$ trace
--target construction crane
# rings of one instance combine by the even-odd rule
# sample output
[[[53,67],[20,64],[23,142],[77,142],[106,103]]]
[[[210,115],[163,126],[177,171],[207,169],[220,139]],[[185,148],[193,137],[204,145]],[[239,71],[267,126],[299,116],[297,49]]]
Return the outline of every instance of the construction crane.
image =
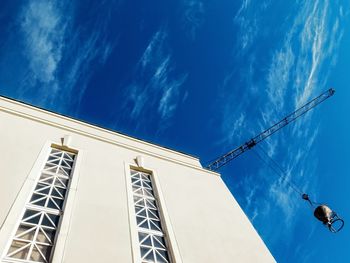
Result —
[[[290,114],[272,126],[251,139],[240,146],[216,159],[216,160],[210,163],[206,168],[213,171],[217,171],[221,167],[225,165],[245,152],[251,149],[259,143],[287,125],[292,122],[330,97],[335,94],[335,90],[331,88],[317,97],[313,99]]]
[[[334,95],[335,91],[334,89],[330,89],[310,101],[269,128],[259,134],[240,146],[229,152],[225,154],[209,164],[206,168],[213,171],[217,171],[221,167],[225,165],[245,152],[251,149],[259,143],[279,130],[295,120],[315,107],[330,97]],[[314,210],[314,216],[320,221],[333,233],[337,233],[343,228],[344,224],[344,220],[338,216],[339,215],[328,206],[328,205],[311,201],[307,193],[302,194],[302,199],[306,200],[311,206]],[[290,186],[299,193],[301,192],[294,186],[289,182]]]

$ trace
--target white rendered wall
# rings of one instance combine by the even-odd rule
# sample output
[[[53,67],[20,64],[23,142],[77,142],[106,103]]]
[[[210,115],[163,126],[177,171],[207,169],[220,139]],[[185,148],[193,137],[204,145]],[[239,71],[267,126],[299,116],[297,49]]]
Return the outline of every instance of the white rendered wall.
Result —
[[[36,171],[33,167],[44,146],[52,142],[58,144],[63,136],[69,134],[72,138],[71,147],[79,151],[81,159],[78,171],[79,180],[70,198],[71,206],[71,215],[64,228],[65,237],[54,257],[55,262],[73,263],[82,262],[133,262],[127,187],[125,166],[136,165],[134,159],[139,155],[143,156],[145,163],[144,168],[152,170],[157,178],[165,207],[174,239],[172,243],[178,250],[178,261],[189,263],[202,262],[274,262],[274,259],[221,179],[217,174],[202,169],[198,159],[173,151],[50,113],[2,98],[0,100],[0,257],[9,240],[34,182],[27,178],[31,171]]]

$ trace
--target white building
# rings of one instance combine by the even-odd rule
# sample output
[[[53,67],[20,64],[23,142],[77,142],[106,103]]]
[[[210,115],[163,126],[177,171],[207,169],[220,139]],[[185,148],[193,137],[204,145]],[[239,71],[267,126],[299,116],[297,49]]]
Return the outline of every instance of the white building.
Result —
[[[94,126],[4,98],[0,99],[0,262],[62,262],[66,263],[159,262],[182,262],[186,263],[205,262],[275,262],[273,258],[253,227],[221,179],[219,174],[203,169],[197,158]]]

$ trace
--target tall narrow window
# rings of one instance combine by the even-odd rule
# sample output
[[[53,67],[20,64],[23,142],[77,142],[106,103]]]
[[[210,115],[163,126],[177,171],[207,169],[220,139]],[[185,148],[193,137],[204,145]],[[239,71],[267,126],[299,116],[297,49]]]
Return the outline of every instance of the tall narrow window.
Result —
[[[7,260],[15,259],[14,262],[43,262],[48,263],[51,259],[60,220],[63,212],[64,202],[67,196],[71,173],[75,157],[75,154],[54,148],[51,148],[51,151],[43,169],[32,193],[28,203],[26,204],[24,213],[6,255]]]
[[[158,201],[153,188],[151,175],[146,173],[133,170],[131,170],[131,177],[134,203],[138,233],[139,242],[141,258],[141,262],[156,262],[163,263],[170,262],[168,250],[166,243],[164,230],[163,230],[160,216],[160,212],[157,205]]]

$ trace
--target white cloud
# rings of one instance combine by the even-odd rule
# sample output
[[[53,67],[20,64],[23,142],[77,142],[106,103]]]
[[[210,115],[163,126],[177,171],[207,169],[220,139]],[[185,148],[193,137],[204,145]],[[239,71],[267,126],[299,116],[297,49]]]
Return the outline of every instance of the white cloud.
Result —
[[[258,22],[262,15],[262,7],[256,12],[251,8],[255,7],[252,1],[244,0],[235,17],[235,22],[239,27],[238,40],[239,54],[249,58],[245,60],[248,65],[238,82],[234,71],[228,74],[224,82],[225,87],[229,86],[234,78],[236,84],[240,81],[249,87],[266,86],[265,90],[260,88],[254,93],[250,87],[248,95],[242,94],[238,88],[235,93],[223,108],[223,116],[222,131],[228,139],[220,143],[231,142],[242,139],[238,131],[234,135],[232,131],[242,129],[249,134],[246,127],[257,126],[262,130],[267,128],[288,113],[300,106],[325,89],[324,85],[327,81],[328,75],[336,61],[338,47],[343,35],[340,24],[342,17],[342,8],[336,5],[330,5],[330,1],[310,1],[298,3],[298,12],[286,33],[281,45],[270,53],[270,62],[266,70],[258,70],[266,73],[264,81],[256,80],[257,76],[254,72],[257,66],[253,58],[259,55],[248,51],[254,42],[259,31]],[[265,195],[266,199],[273,200],[273,205],[280,210],[287,226],[286,230],[295,228],[293,218],[301,203],[299,197],[290,186],[290,182],[294,182],[298,186],[302,186],[302,190],[315,190],[317,186],[317,179],[314,173],[316,167],[317,159],[306,165],[301,165],[312,153],[313,146],[318,134],[318,129],[312,121],[312,113],[307,113],[295,123],[281,131],[279,136],[275,135],[265,140],[263,144],[269,156],[279,160],[279,164],[286,174],[279,179],[272,171],[263,166],[259,172],[263,174],[269,187],[262,189],[262,185],[255,182],[243,181],[247,186],[245,208],[253,219],[259,218],[268,220],[269,215],[264,213],[266,206],[265,198],[260,198]],[[254,111],[254,106],[261,115],[261,121],[253,122],[246,113],[247,108],[252,115]],[[249,101],[258,100],[258,96],[262,98],[260,104],[255,105]],[[332,13],[336,9],[337,15]],[[237,94],[241,94],[238,101]],[[289,138],[288,142],[285,138]]]
[[[282,50],[278,51],[273,55],[272,62],[270,66],[269,71],[267,78],[267,88],[268,100],[269,104],[272,104],[275,112],[279,112],[284,109],[284,105],[286,93],[290,79],[290,72],[292,69],[294,62],[294,55],[292,49],[286,42],[286,46]],[[269,118],[265,121],[269,122],[273,119],[270,115]]]
[[[21,21],[21,28],[23,32],[25,45],[26,50],[24,52],[28,58],[31,71],[35,80],[45,83],[49,83],[55,80],[58,66],[62,58],[62,52],[64,45],[64,37],[68,21],[66,21],[62,15],[59,5],[55,1],[33,0],[28,2],[28,5],[24,8]]]
[[[162,58],[159,65],[156,68],[153,76],[151,80],[151,84],[156,88],[162,88],[162,86],[167,84],[168,73],[170,69],[170,56],[165,56],[167,57]]]
[[[127,108],[131,107],[131,118],[136,119],[145,114],[149,114],[150,112],[157,113],[161,122],[170,118],[174,113],[179,103],[183,101],[180,90],[185,81],[186,81],[187,75],[177,76],[174,72],[174,64],[172,60],[171,54],[166,45],[167,34],[163,28],[153,35],[148,44],[137,65],[134,78],[127,94],[126,93],[127,99],[123,108]]]
[[[299,107],[310,99],[317,92],[325,89],[321,85],[325,83],[330,70],[329,65],[324,64],[325,60],[335,56],[336,52],[334,52],[339,44],[342,34],[339,30],[339,22],[338,18],[334,18],[334,23],[330,23],[329,1],[315,1],[313,2],[306,2],[302,5],[299,16],[296,17],[293,25],[287,35],[282,49],[276,52],[272,59],[267,79],[268,87],[267,91],[269,99],[265,108],[265,115],[271,115],[281,111],[285,107],[284,103],[288,102],[290,108],[290,100],[293,99],[295,108]],[[296,54],[292,51],[292,46],[296,46]],[[287,91],[289,91],[288,97],[285,96]],[[265,118],[268,121],[272,118]],[[322,68],[324,72],[320,74]],[[308,117],[302,118],[308,120]],[[302,125],[306,123],[301,121]]]
[[[233,185],[230,187],[238,189],[235,191],[239,191],[243,192],[243,196],[242,201],[244,204],[245,210],[248,215],[252,221],[259,215],[259,212],[257,206],[256,207],[257,201],[257,196],[258,184],[255,183],[257,179],[255,175],[251,175],[249,174],[244,177],[241,181],[238,181]]]
[[[293,217],[295,214],[296,210],[298,206],[295,202],[295,200],[291,197],[295,194],[293,191],[286,183],[286,181],[282,180],[278,180],[272,184],[269,190],[269,192],[270,196],[277,206],[282,210],[283,214],[283,223],[287,226],[286,229],[287,229],[292,225]],[[285,179],[288,180],[289,178]]]
[[[239,118],[235,120],[233,124],[232,131],[234,133],[238,131],[238,130],[242,130],[244,124],[245,118],[245,114],[241,113]]]
[[[184,19],[184,25],[187,30],[188,28],[188,30],[190,37],[194,40],[196,36],[197,32],[197,31],[202,25],[204,21],[204,17],[205,11],[204,4],[202,1],[198,0],[185,0],[183,1],[184,7],[184,13],[183,11],[184,16],[183,21]]]
[[[258,24],[264,11],[269,5],[269,1],[263,1],[256,3],[249,0],[243,0],[240,7],[233,17],[234,25],[238,26],[237,33],[237,40],[233,50],[237,57],[244,57],[244,61],[238,63],[240,67],[242,63],[248,65],[241,68],[235,68],[236,64],[228,71],[223,80],[220,94],[219,101],[226,101],[226,104],[220,103],[222,118],[221,128],[222,134],[221,139],[216,144],[231,144],[239,142],[243,139],[248,139],[247,136],[252,136],[258,131],[251,129],[256,127],[256,122],[251,123],[251,116],[247,116],[246,112],[256,106],[250,99],[255,96],[259,96],[261,92],[258,86],[255,82],[256,65],[256,57],[254,52],[247,52],[253,45],[259,32]],[[243,82],[244,90],[240,88]],[[240,75],[237,80],[237,71]],[[251,114],[254,115],[254,111],[250,111]]]
[[[232,113],[228,108],[225,112],[225,122],[223,122],[223,126],[225,127],[221,128],[226,131],[227,136],[226,134],[225,142],[230,144],[237,143],[237,139],[238,140],[242,139],[243,134],[246,132],[246,127],[245,123],[246,117],[245,113],[241,112]]]
[[[24,83],[22,89],[29,91],[35,89],[41,100],[40,103],[46,106],[55,102],[62,100],[56,104],[63,108],[68,104],[79,103],[85,91],[88,82],[92,73],[88,71],[95,60],[95,67],[98,63],[104,64],[112,52],[116,43],[109,43],[106,39],[107,32],[106,27],[108,19],[103,18],[103,23],[96,23],[96,28],[91,28],[92,34],[83,37],[83,29],[79,28],[73,28],[71,23],[73,12],[71,5],[68,1],[48,0],[30,0],[24,6],[20,15],[21,36],[24,46],[24,54],[28,62],[29,73],[24,78]],[[76,96],[69,96],[73,91]],[[76,86],[79,80],[79,87]]]
[[[235,52],[240,55],[246,54],[247,50],[252,47],[258,35],[260,29],[259,25],[262,13],[266,10],[270,4],[270,1],[257,1],[253,3],[251,0],[243,0],[241,5],[237,12],[234,16],[233,22],[238,26],[238,34],[239,38],[237,44],[238,42]]]
[[[152,60],[157,59],[157,57],[158,57],[162,56],[161,51],[162,53],[162,47],[166,37],[167,37],[166,34],[164,30],[159,30],[154,34],[144,52],[141,58],[139,63],[143,66],[141,67],[144,68],[150,64]]]
[[[238,11],[234,17],[234,22],[239,25],[240,36],[239,45],[239,53],[243,52],[246,49],[250,47],[254,40],[256,36],[258,31],[257,24],[257,18],[255,17],[250,17],[249,10],[250,4],[251,6],[251,1],[249,0],[243,0],[241,6]]]
[[[105,33],[102,28],[101,31],[94,31],[83,41],[78,40],[81,34],[78,30],[75,35],[68,44],[73,49],[68,51],[64,63],[66,63],[65,75],[60,77],[60,81],[61,91],[65,94],[75,93],[75,96],[68,101],[70,103],[76,103],[76,109],[78,110],[91,76],[94,71],[91,71],[92,66],[96,67],[99,63],[104,64],[112,52],[114,46],[103,38]],[[77,84],[79,81],[79,87]]]
[[[100,60],[102,64],[105,64],[107,60],[111,54],[116,44],[117,43],[112,44],[106,41],[105,40],[102,47],[101,45],[101,56]],[[116,42],[118,42],[117,40]]]
[[[189,91],[187,90],[186,90],[182,98],[182,103],[183,103],[187,100],[189,95]]]
[[[179,90],[185,81],[187,77],[187,75],[180,78],[171,83],[168,83],[164,89],[160,100],[158,110],[162,119],[166,119],[172,116],[176,108],[179,101]]]
[[[145,88],[143,91],[140,91],[140,87],[136,85],[132,85],[130,88],[129,100],[130,98],[134,103],[130,115],[130,117],[135,119],[142,114],[142,109],[143,109],[148,101],[147,102],[148,98],[147,91]]]
[[[323,64],[327,59],[331,59],[339,42],[342,35],[339,31],[338,18],[332,24],[330,14],[328,1],[303,2],[299,16],[296,17],[293,25],[287,34],[282,48],[273,55],[267,78],[268,87],[267,91],[268,99],[265,106],[263,114],[264,118],[264,123],[269,124],[275,116],[280,116],[280,112],[287,112],[294,108],[299,107],[313,97],[315,93],[325,89],[321,85],[326,82],[329,70],[329,65]],[[287,177],[283,180],[274,181],[270,189],[269,193],[283,212],[287,222],[291,227],[292,223],[292,219],[298,208],[297,204],[292,197],[293,192],[287,182],[294,181],[302,182],[304,191],[309,185],[302,176],[306,173],[305,169],[311,169],[308,173],[308,179],[315,181],[313,176],[312,167],[297,168],[298,161],[303,161],[309,154],[314,142],[317,137],[318,131],[311,122],[311,114],[309,113],[297,121],[292,127],[290,136],[302,143],[302,148],[288,147],[288,155],[284,155],[284,167],[288,167]],[[273,142],[278,143],[278,148],[283,149],[286,143],[282,140],[275,137],[266,141],[269,143]],[[268,147],[270,153],[276,153],[276,147],[272,150]]]
[[[338,26],[342,17],[342,7],[340,6],[337,10],[333,10],[332,6],[329,5],[330,1],[315,1],[313,2],[305,2],[298,18],[296,19],[293,30],[297,33],[296,29],[302,27],[302,29],[298,36],[300,43],[300,49],[296,65],[294,77],[297,81],[293,87],[295,91],[295,106],[299,107],[314,96],[315,92],[319,92],[326,89],[325,84],[327,80],[329,73],[336,62],[337,58],[337,50],[343,35],[343,30]],[[333,11],[338,12],[338,14],[334,16]],[[329,60],[331,62],[324,63]]]
[[[299,74],[306,75],[306,80],[304,83],[304,88],[302,88],[296,98],[296,105],[300,106],[310,98],[318,82],[318,73],[323,61],[329,54],[326,46],[328,43],[327,39],[329,31],[327,24],[328,20],[327,11],[328,13],[328,1],[324,1],[324,5],[317,0],[312,7],[306,6],[305,8],[310,12],[304,21],[304,27],[300,36],[301,40],[301,47],[300,64],[307,67],[307,72],[298,71]],[[306,53],[311,52],[311,59]],[[299,79],[303,78],[301,75]]]

